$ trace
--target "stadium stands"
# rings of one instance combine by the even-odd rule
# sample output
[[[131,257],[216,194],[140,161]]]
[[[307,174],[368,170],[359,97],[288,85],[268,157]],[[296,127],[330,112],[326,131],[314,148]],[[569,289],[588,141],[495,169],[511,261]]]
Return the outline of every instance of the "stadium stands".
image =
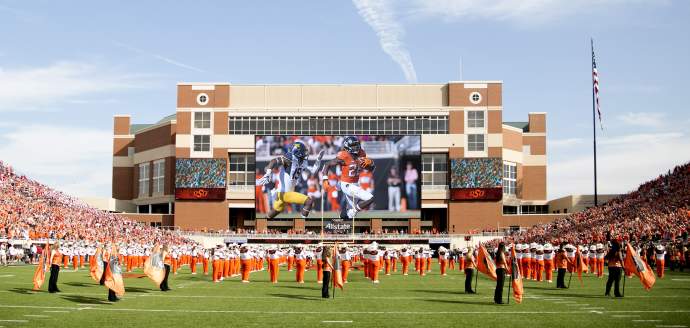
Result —
[[[166,230],[158,229],[127,220],[117,215],[99,210],[90,206],[78,199],[57,191],[27,177],[15,173],[12,167],[0,161],[0,239],[29,239],[36,240],[54,238],[70,241],[117,242],[138,243],[148,243],[154,241],[177,244],[184,241],[177,233]]]
[[[623,195],[595,208],[576,213],[547,224],[537,225],[525,231],[516,232],[506,238],[518,242],[557,242],[564,241],[576,244],[585,244],[616,239],[626,240],[638,243],[674,240],[679,237],[686,240],[690,228],[688,224],[690,220],[690,162],[679,166],[641,185],[637,190]]]

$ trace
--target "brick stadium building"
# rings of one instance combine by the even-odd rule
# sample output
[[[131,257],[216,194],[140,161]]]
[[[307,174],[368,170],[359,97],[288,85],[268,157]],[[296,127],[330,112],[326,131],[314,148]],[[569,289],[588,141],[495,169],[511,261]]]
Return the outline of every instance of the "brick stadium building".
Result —
[[[357,219],[357,231],[388,229],[411,231],[434,229],[451,233],[464,233],[473,229],[519,227],[553,220],[558,215],[548,214],[546,182],[546,113],[529,113],[525,122],[503,122],[502,81],[464,81],[439,84],[392,85],[237,85],[225,83],[178,83],[176,113],[153,124],[132,124],[129,114],[114,116],[112,195],[118,202],[127,204],[124,215],[155,225],[195,229],[220,230],[242,228],[258,230],[319,229],[321,222],[314,219],[269,220],[255,217],[254,184],[255,135],[422,135],[422,209],[420,217],[400,219],[392,218]],[[501,200],[454,200],[449,189],[449,159],[486,157],[503,159],[503,194]],[[217,158],[227,160],[228,176],[224,200],[175,200],[175,158]]]

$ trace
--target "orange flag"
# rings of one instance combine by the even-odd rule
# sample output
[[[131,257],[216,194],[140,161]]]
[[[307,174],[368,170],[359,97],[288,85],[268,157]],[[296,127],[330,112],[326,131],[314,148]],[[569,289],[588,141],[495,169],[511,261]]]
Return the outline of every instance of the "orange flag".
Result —
[[[45,280],[45,273],[47,265],[48,264],[46,260],[47,256],[48,248],[44,248],[43,254],[40,258],[33,277],[33,290],[40,290],[42,285]]]
[[[511,265],[510,269],[511,271],[511,276],[513,291],[513,297],[517,303],[521,303],[523,297],[524,289],[523,291],[522,275],[520,271],[520,266],[517,259],[516,254],[514,246],[511,250]]]
[[[337,245],[336,243],[335,252],[334,270],[334,274],[333,281],[334,287],[339,287],[342,291],[344,286],[343,281],[340,262],[340,258],[338,253],[337,250]]]
[[[582,276],[583,272],[587,272],[587,266],[584,261],[581,253],[579,249],[577,249],[576,251],[575,258],[575,264],[574,262],[575,269],[576,273],[577,271],[578,278],[581,284],[582,286],[583,284]]]
[[[113,255],[107,265],[104,272],[105,276],[105,280],[104,285],[108,288],[114,291],[116,295],[120,297],[125,294],[125,289],[120,267],[117,256]]]
[[[153,251],[144,264],[144,273],[153,281],[156,286],[160,286],[165,276],[165,270],[164,265],[163,252],[159,251],[157,246]]]
[[[485,246],[480,246],[478,253],[477,260],[477,270],[485,274],[495,281],[497,279],[496,268],[495,264],[493,260],[490,256],[488,252],[484,247]]]
[[[630,273],[632,273],[639,277],[640,280],[646,290],[651,290],[651,289],[655,283],[655,277],[653,272],[649,266],[638,254],[632,247],[629,243],[626,243],[626,257],[624,263],[625,270]]]
[[[100,246],[96,251],[95,255],[94,255],[96,260],[94,265],[90,268],[90,275],[94,281],[95,281],[99,282],[103,274],[104,269],[103,266],[103,254],[102,249]]]

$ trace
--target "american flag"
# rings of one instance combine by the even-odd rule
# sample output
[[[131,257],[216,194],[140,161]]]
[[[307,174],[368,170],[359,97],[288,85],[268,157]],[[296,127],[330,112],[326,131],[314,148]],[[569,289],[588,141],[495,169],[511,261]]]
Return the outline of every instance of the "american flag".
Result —
[[[592,41],[592,73],[593,89],[595,101],[596,111],[598,115],[599,120],[601,129],[603,130],[602,117],[600,109],[599,94],[599,79],[597,67],[596,63],[596,59],[593,47],[593,38]]]

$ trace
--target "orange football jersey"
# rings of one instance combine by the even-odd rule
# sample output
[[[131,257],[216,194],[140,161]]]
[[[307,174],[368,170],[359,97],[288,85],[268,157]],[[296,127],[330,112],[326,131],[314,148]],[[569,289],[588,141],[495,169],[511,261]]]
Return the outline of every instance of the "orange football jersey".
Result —
[[[367,156],[364,150],[360,149],[355,159],[349,152],[342,150],[338,152],[336,158],[343,161],[345,163],[340,165],[341,175],[340,180],[344,182],[351,183],[357,183],[359,180],[360,167],[357,161],[357,158],[362,158]]]

